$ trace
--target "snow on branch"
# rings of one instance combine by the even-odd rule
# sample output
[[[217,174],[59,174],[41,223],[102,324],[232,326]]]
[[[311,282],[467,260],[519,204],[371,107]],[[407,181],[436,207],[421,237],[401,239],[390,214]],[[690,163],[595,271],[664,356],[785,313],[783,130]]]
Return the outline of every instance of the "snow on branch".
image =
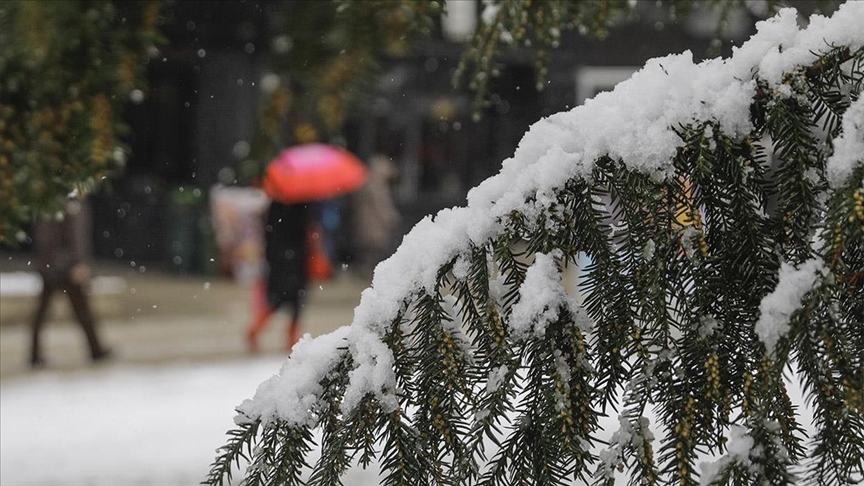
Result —
[[[525,280],[520,289],[520,301],[513,307],[510,319],[510,325],[515,339],[521,339],[532,333],[536,335],[543,335],[548,324],[557,317],[559,310],[563,305],[569,312],[577,307],[576,300],[567,295],[561,281],[561,275],[555,262],[556,255],[538,253],[534,263],[527,271]]]
[[[820,276],[828,272],[821,258],[814,258],[803,263],[797,269],[787,263],[783,263],[779,271],[779,279],[775,290],[764,297],[760,304],[760,317],[755,326],[756,333],[765,346],[769,354],[773,352],[778,341],[787,334],[790,329],[789,320],[792,314],[801,307],[801,301],[806,294],[813,289]]]
[[[834,153],[827,161],[826,171],[830,185],[835,188],[843,185],[858,166],[864,165],[864,95],[851,104],[845,114],[842,124],[842,134],[834,140]]]
[[[447,209],[418,223],[391,257],[377,266],[371,287],[364,291],[350,327],[299,344],[278,375],[260,386],[254,398],[239,405],[240,421],[260,419],[264,423],[279,419],[289,424],[313,424],[313,411],[322,391],[316,384],[348,353],[354,366],[342,404],[345,413],[371,393],[385,409],[397,407],[393,354],[381,338],[416,294],[435,291],[438,270],[449,261],[469,253],[471,247],[487,244],[503,227],[504,217],[516,210],[531,221],[553,202],[555,191],[574,178],[588,179],[598,159],[608,157],[635,171],[663,179],[673,175],[673,158],[684,143],[675,129],[710,122],[727,136],[739,140],[751,132],[750,109],[759,83],[782,93],[783,74],[810,66],[819,59],[819,54],[835,46],[846,46],[855,51],[864,45],[864,2],[848,2],[831,18],[813,16],[806,29],[800,30],[795,9],[783,9],[776,17],[757,23],[757,33],[727,59],[712,59],[696,64],[690,51],[651,60],[629,80],[569,111],[556,114],[535,123],[521,141],[513,157],[505,161],[500,172],[469,192],[467,207]],[[844,160],[860,155],[861,100],[850,111],[834,162],[832,180],[839,180],[846,173]],[[767,345],[783,326],[767,326]]]
[[[730,430],[730,436],[727,445],[727,453],[715,462],[704,462],[701,464],[702,474],[700,481],[700,486],[707,486],[714,483],[722,472],[724,470],[735,464],[747,464],[749,457],[754,446],[754,441],[748,434],[744,427],[736,426],[732,426]]]

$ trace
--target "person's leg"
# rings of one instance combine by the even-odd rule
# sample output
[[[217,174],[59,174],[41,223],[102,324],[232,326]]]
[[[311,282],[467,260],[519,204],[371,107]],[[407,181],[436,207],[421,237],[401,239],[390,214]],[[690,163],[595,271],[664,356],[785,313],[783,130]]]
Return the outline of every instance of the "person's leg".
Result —
[[[92,360],[97,361],[105,358],[109,356],[110,352],[102,346],[96,331],[96,325],[94,317],[90,307],[87,294],[82,285],[74,282],[67,282],[65,286],[66,293],[68,295],[77,319],[83,330],[89,347]]]
[[[301,336],[301,326],[298,320],[294,319],[290,319],[288,327],[286,329],[286,351],[290,352],[293,347],[300,338]]]
[[[41,333],[54,289],[54,285],[53,287],[43,275],[42,280],[43,286],[40,294],[38,307],[31,323],[31,347],[30,362],[31,366],[36,367],[44,365],[43,359],[41,353]]]
[[[276,309],[269,306],[270,305],[266,305],[257,310],[252,322],[247,326],[246,333],[247,346],[250,352],[258,352],[258,336],[266,326],[271,316],[275,313]]]
[[[302,302],[302,298],[296,295],[290,302],[291,313],[286,330],[286,351],[290,352],[293,347],[301,336],[301,328],[300,321]]]

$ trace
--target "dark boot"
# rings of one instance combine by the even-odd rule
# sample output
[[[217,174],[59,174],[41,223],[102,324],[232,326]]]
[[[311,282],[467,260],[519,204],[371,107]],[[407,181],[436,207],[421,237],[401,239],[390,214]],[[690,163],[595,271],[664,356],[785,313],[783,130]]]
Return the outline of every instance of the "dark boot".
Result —
[[[43,287],[40,295],[38,307],[31,324],[31,354],[29,362],[31,367],[35,369],[44,367],[45,363],[41,355],[41,332],[44,325],[47,312],[54,289],[54,286],[50,284],[43,276]]]
[[[286,351],[290,352],[294,346],[301,336],[301,327],[298,319],[292,319],[286,331]]]
[[[251,323],[247,327],[245,334],[246,337],[247,347],[250,353],[256,353],[258,350],[258,336],[265,328],[271,316],[275,313],[275,309],[268,307],[263,307],[257,314]]]
[[[113,353],[110,348],[102,348],[96,353],[91,354],[92,361],[96,362],[109,359],[112,357]]]
[[[67,293],[71,302],[78,321],[82,328],[86,337],[90,351],[92,362],[104,360],[111,356],[111,351],[102,346],[96,331],[95,320],[91,311],[87,297],[82,285],[71,283],[67,287]]]

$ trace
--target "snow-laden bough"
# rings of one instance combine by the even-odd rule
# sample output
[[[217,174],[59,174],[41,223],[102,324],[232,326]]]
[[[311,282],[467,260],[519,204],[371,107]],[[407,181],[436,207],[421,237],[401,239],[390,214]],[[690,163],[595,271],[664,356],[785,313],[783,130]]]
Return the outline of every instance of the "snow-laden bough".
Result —
[[[349,325],[327,335],[300,340],[281,370],[238,407],[234,437],[211,471],[210,484],[217,484],[262,427],[267,438],[252,454],[252,475],[297,483],[310,428],[323,428],[322,459],[312,476],[316,484],[334,480],[357,454],[362,463],[372,459],[380,441],[385,485],[446,474],[457,484],[508,484],[504,478],[540,483],[585,476],[587,466],[600,456],[597,481],[614,481],[614,472],[627,464],[632,476],[651,483],[660,475],[683,482],[693,478],[700,449],[727,456],[707,465],[708,476],[772,482],[790,478],[790,468],[807,455],[782,383],[783,366],[797,362],[805,389],[821,411],[816,425],[832,432],[814,437],[813,473],[820,478],[846,477],[862,457],[855,441],[864,440],[862,355],[864,259],[864,103],[864,2],[847,2],[831,18],[815,15],[803,29],[793,8],[757,24],[757,33],[728,57],[695,63],[690,52],[653,59],[626,81],[571,110],[535,122],[498,173],[470,191],[467,206],[443,210],[415,225],[392,256],[378,265]],[[594,452],[598,416],[620,409],[621,431],[605,451]],[[581,302],[566,293],[561,271],[584,255],[591,261],[580,278]],[[489,459],[481,437],[493,438],[498,448]],[[742,443],[760,453],[745,454]]]
[[[827,46],[847,46],[854,51],[864,46],[864,2],[849,2],[832,18],[813,16],[807,29],[800,30],[795,9],[783,9],[777,16],[757,24],[758,33],[735,51],[730,59],[712,59],[696,64],[690,52],[652,59],[629,79],[568,112],[557,113],[534,124],[522,139],[513,157],[505,161],[500,172],[469,192],[467,207],[446,209],[420,222],[408,233],[395,253],[376,267],[371,287],[363,292],[351,327],[302,343],[280,372],[240,406],[237,421],[282,419],[290,423],[309,424],[311,405],[319,394],[308,384],[326,375],[341,347],[333,345],[334,339],[343,339],[358,367],[353,374],[342,408],[346,412],[370,392],[386,403],[394,403],[393,357],[381,340],[382,333],[397,316],[404,301],[417,291],[434,289],[438,268],[453,258],[468,251],[471,244],[484,244],[501,229],[500,220],[514,210],[530,215],[540,213],[546,196],[574,177],[588,177],[598,159],[605,156],[622,162],[627,168],[663,177],[673,175],[672,159],[683,143],[674,128],[708,122],[716,124],[730,137],[740,138],[751,132],[750,108],[757,89],[756,79],[766,80],[768,89],[782,89],[783,74],[813,65]],[[832,158],[832,185],[841,185],[862,162],[861,140],[864,97],[855,103],[838,144],[844,152]],[[291,396],[295,408],[283,404],[285,396]]]

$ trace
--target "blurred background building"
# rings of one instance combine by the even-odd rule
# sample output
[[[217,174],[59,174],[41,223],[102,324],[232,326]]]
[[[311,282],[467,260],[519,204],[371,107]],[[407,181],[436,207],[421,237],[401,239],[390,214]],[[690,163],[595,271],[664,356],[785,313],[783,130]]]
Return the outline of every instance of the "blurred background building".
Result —
[[[291,79],[292,71],[279,67],[273,58],[291,46],[300,33],[288,31],[289,19],[319,2],[218,1],[188,0],[167,4],[161,29],[167,40],[148,64],[148,95],[129,103],[126,117],[131,129],[126,140],[132,151],[122,175],[100,189],[93,197],[95,255],[104,259],[160,264],[182,272],[217,273],[228,267],[219,263],[208,199],[211,187],[218,184],[247,186],[255,181],[244,175],[244,163],[254,149],[259,114],[275,79]],[[399,171],[392,190],[402,216],[402,234],[423,217],[445,207],[464,204],[467,190],[494,173],[513,152],[528,126],[545,116],[572,107],[623,80],[649,58],[690,49],[697,59],[711,55],[718,21],[709,10],[697,10],[684,22],[671,21],[668,11],[654,8],[653,2],[640,2],[632,14],[614,23],[607,38],[598,42],[573,31],[562,33],[561,47],[549,53],[547,83],[538,91],[535,58],[531,53],[518,49],[502,54],[497,76],[490,80],[488,103],[478,118],[472,115],[472,94],[465,88],[453,88],[453,76],[469,38],[483,19],[485,5],[477,0],[448,1],[448,14],[434,19],[431,35],[400,52],[385,54],[362,93],[349,104],[339,128],[319,134],[320,141],[342,144],[366,161],[376,152],[391,157]],[[753,23],[752,12],[738,9],[723,23],[723,34],[735,44],[749,36]],[[336,237],[337,257],[350,263],[354,251],[347,223]],[[339,201],[344,220],[351,220],[351,196]],[[304,27],[314,34],[319,27],[312,23]]]

